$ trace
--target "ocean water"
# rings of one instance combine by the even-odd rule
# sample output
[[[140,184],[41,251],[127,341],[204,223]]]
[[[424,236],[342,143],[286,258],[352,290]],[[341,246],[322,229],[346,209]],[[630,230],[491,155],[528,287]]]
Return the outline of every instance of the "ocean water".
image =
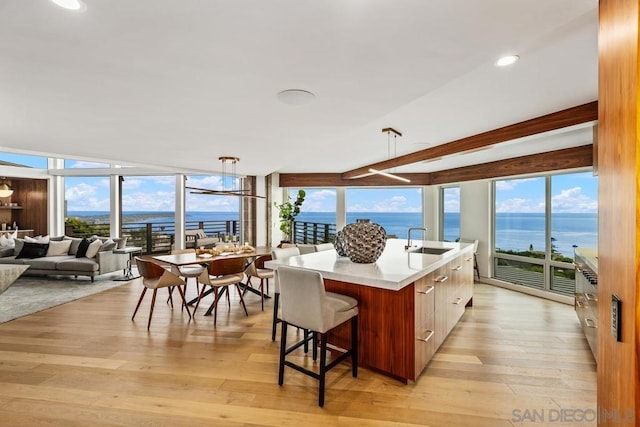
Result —
[[[545,215],[538,213],[498,213],[496,217],[495,243],[497,248],[504,250],[525,251],[533,247],[534,250],[545,250]],[[574,247],[597,248],[597,214],[553,214],[551,228],[552,243],[555,250],[569,257],[573,257]],[[409,227],[422,227],[422,213],[383,213],[369,212],[367,213],[347,213],[347,222],[351,223],[359,219],[368,219],[383,226],[388,234],[392,234],[404,239]],[[174,212],[123,212],[123,222],[173,222]],[[186,212],[186,222],[240,219],[237,212]],[[303,212],[297,217],[298,221],[336,224],[336,214],[329,212]],[[459,237],[459,213],[446,213],[444,226],[445,238],[452,241]],[[108,221],[109,217],[108,212],[90,211],[69,211],[67,216],[78,217],[98,223]]]

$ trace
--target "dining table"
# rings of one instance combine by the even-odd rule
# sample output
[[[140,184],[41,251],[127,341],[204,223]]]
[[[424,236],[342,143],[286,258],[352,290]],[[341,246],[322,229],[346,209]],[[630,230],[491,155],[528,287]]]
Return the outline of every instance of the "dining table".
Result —
[[[261,247],[256,247],[251,251],[227,251],[217,255],[212,255],[207,253],[198,255],[195,251],[186,253],[152,256],[152,259],[161,263],[170,265],[178,268],[182,266],[195,265],[207,265],[221,259],[232,258],[244,258],[249,259],[271,254],[273,248],[269,246],[263,246]],[[259,296],[261,295],[258,290],[244,283],[239,283],[242,289],[253,293]],[[189,300],[187,304],[191,305],[198,301],[198,297]],[[206,296],[213,292],[213,289],[209,289],[201,296]],[[213,303],[205,314],[210,315],[212,311]],[[265,294],[264,298],[270,298],[270,296]]]

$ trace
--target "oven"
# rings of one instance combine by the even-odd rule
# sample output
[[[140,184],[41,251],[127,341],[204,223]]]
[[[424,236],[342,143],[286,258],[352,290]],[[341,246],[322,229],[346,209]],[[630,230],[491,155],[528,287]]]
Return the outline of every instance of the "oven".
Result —
[[[597,255],[594,249],[585,249],[577,248],[575,252],[575,310],[584,332],[593,355],[597,363],[597,340],[598,318],[598,290]]]

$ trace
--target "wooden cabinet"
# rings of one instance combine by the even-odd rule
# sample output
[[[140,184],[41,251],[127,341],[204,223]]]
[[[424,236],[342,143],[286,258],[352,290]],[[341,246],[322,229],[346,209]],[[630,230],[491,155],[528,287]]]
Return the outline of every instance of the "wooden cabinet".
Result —
[[[433,281],[435,288],[435,317],[435,349],[439,348],[446,338],[448,334],[447,323],[447,309],[449,305],[450,291],[449,289],[451,284],[448,274],[448,264],[434,271],[433,276]]]
[[[436,350],[435,325],[435,293],[434,274],[431,273],[415,282],[415,332],[416,336],[415,351],[415,377],[418,377],[431,359]]]

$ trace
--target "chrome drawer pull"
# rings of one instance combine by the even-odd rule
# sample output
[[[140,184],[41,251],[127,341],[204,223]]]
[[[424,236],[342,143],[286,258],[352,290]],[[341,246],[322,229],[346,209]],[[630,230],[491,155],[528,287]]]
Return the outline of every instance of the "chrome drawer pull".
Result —
[[[425,338],[417,338],[418,341],[422,341],[426,343],[427,342],[431,339],[434,334],[434,331],[428,330],[425,332],[429,332],[428,336]]]
[[[416,292],[424,295],[426,295],[428,294],[434,290],[434,286],[430,286],[426,289],[428,290],[420,291],[418,291]]]
[[[592,328],[597,328],[595,321],[589,318],[585,318],[585,322],[587,327]]]
[[[452,268],[452,270],[457,271],[461,270],[462,268],[462,266],[460,265],[457,266]]]
[[[592,294],[588,293],[585,293],[586,299],[589,301],[598,301],[598,298]]]
[[[470,258],[465,258],[465,261],[469,261],[468,262],[473,260],[473,257],[468,257]]]
[[[437,283],[441,283],[446,281],[447,279],[448,281],[448,276],[440,276],[435,279],[436,284]]]
[[[455,302],[452,303],[455,305],[461,304],[460,303],[462,300],[463,299],[459,297],[457,298],[456,298]]]
[[[585,308],[586,306],[587,305],[583,302],[579,300],[576,300],[576,304],[578,307],[579,308]]]

